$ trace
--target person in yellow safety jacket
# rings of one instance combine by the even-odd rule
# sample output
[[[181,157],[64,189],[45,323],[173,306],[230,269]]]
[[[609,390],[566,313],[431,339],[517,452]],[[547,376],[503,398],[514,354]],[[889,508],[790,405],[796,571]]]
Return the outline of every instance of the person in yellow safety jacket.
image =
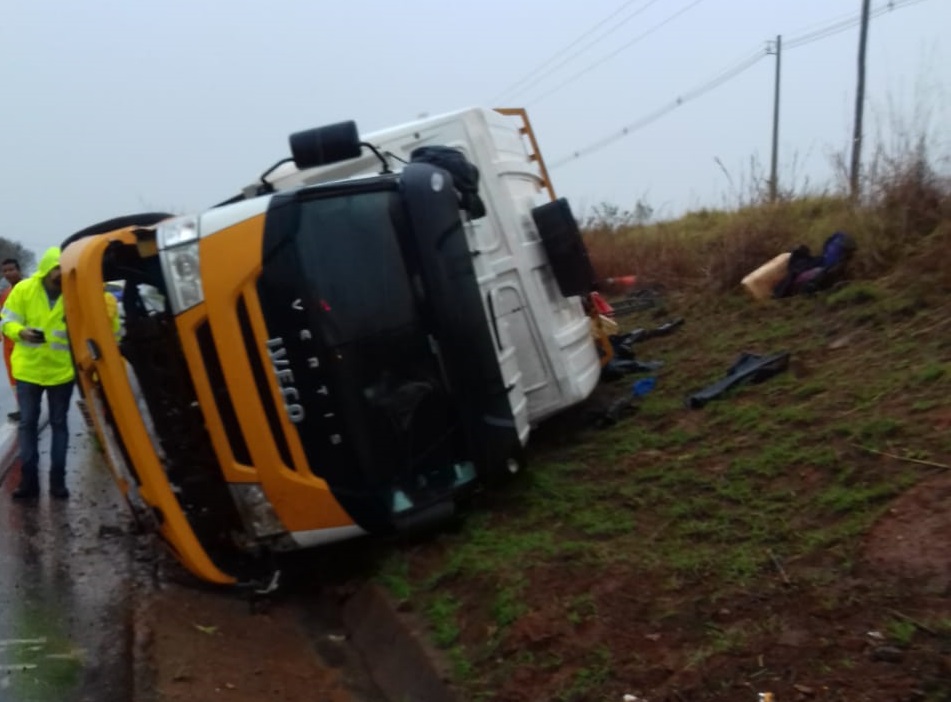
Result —
[[[106,290],[104,295],[107,314],[111,324],[113,335],[116,341],[120,341],[120,323],[117,298],[113,294]]]
[[[50,495],[56,499],[67,499],[69,495],[65,480],[65,467],[68,444],[67,414],[74,383],[74,367],[68,341],[61,290],[60,249],[53,246],[42,255],[37,272],[13,288],[0,313],[0,326],[4,335],[15,342],[11,361],[21,415],[19,430],[19,448],[21,467],[21,480],[13,495],[13,499],[31,499],[39,496],[38,461],[38,423],[43,393],[47,393],[52,437],[50,456]]]
[[[6,258],[0,265],[0,272],[10,285],[0,293],[0,308],[1,310],[10,292],[23,278],[18,259],[13,258]],[[12,365],[11,358],[14,345],[12,340],[4,336],[0,335],[2,339],[4,360],[10,385],[15,398],[16,384],[12,374]],[[8,417],[11,421],[18,422],[21,416],[18,409],[8,413]]]

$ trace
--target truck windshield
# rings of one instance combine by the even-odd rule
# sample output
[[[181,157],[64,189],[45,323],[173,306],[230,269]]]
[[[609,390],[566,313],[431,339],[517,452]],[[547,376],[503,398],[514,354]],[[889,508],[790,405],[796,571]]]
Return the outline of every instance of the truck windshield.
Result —
[[[421,290],[414,283],[415,250],[402,193],[393,181],[346,184],[299,195],[289,194],[271,204],[266,225],[258,292],[269,336],[268,351],[279,379],[293,378],[293,386],[285,384],[281,391],[293,406],[288,408],[311,470],[326,480],[345,509],[362,525],[384,524],[393,509],[394,490],[403,490],[413,502],[425,499],[420,492],[457,479],[454,466],[466,459],[462,430],[425,317]]]
[[[387,190],[309,200],[301,206],[296,240],[302,272],[309,292],[319,304],[319,317],[325,342],[332,346],[347,344],[384,331],[398,329],[414,323],[416,316],[412,290],[391,217],[392,208],[400,206],[397,193]]]

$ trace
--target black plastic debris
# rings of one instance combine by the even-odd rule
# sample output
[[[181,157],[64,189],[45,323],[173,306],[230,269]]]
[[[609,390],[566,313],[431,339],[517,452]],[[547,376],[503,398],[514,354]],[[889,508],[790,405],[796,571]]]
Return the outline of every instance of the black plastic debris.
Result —
[[[726,377],[687,397],[685,402],[688,407],[694,409],[703,408],[709,401],[719,397],[731,389],[744,383],[760,383],[788,369],[790,355],[788,351],[765,356],[746,352],[741,354],[727,372]]]
[[[604,429],[615,425],[623,418],[631,415],[635,413],[637,408],[631,396],[626,393],[616,398],[608,405],[600,409],[589,412],[589,420],[594,427],[600,429]]]
[[[641,361],[637,359],[633,348],[635,344],[660,336],[668,335],[684,324],[683,318],[678,318],[652,329],[636,329],[624,334],[610,336],[609,340],[613,350],[613,358],[602,368],[601,381],[611,381],[632,373],[654,372],[663,366],[663,361]]]
[[[684,324],[684,318],[677,318],[652,329],[635,329],[623,335],[613,335],[610,340],[615,350],[615,353],[623,356],[629,353],[633,358],[633,352],[630,348],[635,344],[657,337],[668,335]]]
[[[656,378],[651,377],[638,380],[631,387],[630,392],[616,398],[605,408],[591,413],[592,423],[599,428],[606,428],[614,425],[624,417],[633,414],[637,409],[638,401],[643,397],[653,391],[656,385]]]
[[[632,291],[627,297],[611,303],[616,316],[621,316],[640,311],[643,311],[662,306],[663,300],[663,293],[661,289],[654,287],[645,287]]]
[[[616,380],[628,374],[637,373],[646,373],[653,372],[660,369],[664,365],[662,361],[640,361],[632,358],[626,359],[615,356],[603,366],[601,373],[601,381],[611,381]]]

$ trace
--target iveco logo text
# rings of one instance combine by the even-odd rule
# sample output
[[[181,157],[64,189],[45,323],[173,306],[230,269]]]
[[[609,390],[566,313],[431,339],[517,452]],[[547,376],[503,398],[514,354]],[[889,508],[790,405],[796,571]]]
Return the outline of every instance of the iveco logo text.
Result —
[[[284,400],[286,410],[291,422],[297,424],[304,420],[305,413],[303,406],[299,404],[300,394],[294,384],[295,380],[290,365],[283,339],[279,337],[270,339],[266,343],[272,363]]]

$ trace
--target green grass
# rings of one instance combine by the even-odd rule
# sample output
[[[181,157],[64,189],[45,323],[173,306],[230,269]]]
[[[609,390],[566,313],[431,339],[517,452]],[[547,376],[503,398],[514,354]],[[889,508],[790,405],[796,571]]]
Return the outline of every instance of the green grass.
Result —
[[[874,417],[861,422],[855,426],[852,436],[859,441],[878,441],[887,439],[898,435],[902,430],[904,426],[904,422],[890,417]]]
[[[732,653],[740,649],[749,639],[749,633],[741,627],[722,628],[708,623],[706,639],[702,645],[693,651],[687,659],[686,666],[688,670],[697,667],[713,656]]]
[[[496,593],[492,608],[492,612],[495,623],[499,628],[507,627],[528,610],[523,598],[524,581],[503,588]]]
[[[428,617],[432,627],[434,641],[440,648],[447,648],[451,646],[457,641],[460,632],[456,618],[456,614],[460,606],[459,602],[449,594],[437,594],[430,603],[427,612]]]
[[[912,411],[918,413],[924,413],[940,407],[945,404],[942,400],[934,399],[928,399],[926,400],[921,400],[914,402],[911,406]]]
[[[917,631],[917,626],[913,623],[903,619],[894,619],[888,623],[886,630],[889,639],[900,646],[906,646],[910,645]]]
[[[459,681],[467,681],[472,675],[474,667],[471,657],[465,647],[460,645],[450,647],[448,655],[452,664],[452,668],[455,679]]]
[[[586,656],[582,666],[575,672],[567,686],[556,694],[555,699],[561,702],[578,702],[592,698],[592,694],[598,697],[605,684],[611,678],[612,664],[612,657],[610,651],[603,647],[598,647]]]
[[[18,609],[21,615],[15,622],[12,633],[13,637],[24,641],[3,650],[9,664],[23,666],[23,669],[5,673],[13,698],[35,702],[57,702],[68,697],[79,685],[87,657],[87,653],[63,636],[61,623],[50,613],[35,607],[27,606]]]
[[[931,384],[951,378],[951,364],[946,364],[930,362],[915,373],[914,379],[916,383],[924,385]]]
[[[826,304],[832,308],[838,308],[850,306],[867,304],[881,300],[886,295],[877,284],[870,282],[859,282],[845,287],[837,291],[830,293],[826,298]]]
[[[391,595],[399,601],[406,601],[411,597],[413,590],[408,577],[408,563],[404,560],[397,558],[389,558],[383,566],[377,576],[377,580],[389,591]]]
[[[886,483],[868,486],[848,485],[832,485],[817,496],[817,505],[833,515],[840,515],[859,514],[865,511],[870,507],[880,504],[901,491],[901,483],[891,484]]]
[[[597,614],[597,604],[593,596],[589,593],[583,593],[573,597],[567,606],[568,619],[571,623],[576,625],[595,617]]]
[[[772,601],[781,607],[792,596],[803,598],[802,610],[832,615],[868,603],[868,592],[842,590],[857,571],[867,531],[897,497],[930,473],[900,458],[943,461],[951,449],[951,439],[918,419],[947,405],[948,369],[939,340],[908,335],[941,322],[947,310],[917,310],[904,329],[857,327],[856,310],[888,315],[906,304],[886,301],[891,292],[879,283],[837,290],[822,301],[796,300],[769,308],[754,308],[741,296],[691,304],[692,318],[679,334],[645,343],[638,357],[665,360],[657,390],[642,401],[637,412],[606,431],[577,426],[533,442],[530,470],[482,499],[457,532],[439,534],[423,561],[417,549],[392,553],[378,577],[397,598],[413,603],[428,619],[434,642],[444,650],[468,699],[488,699],[526,669],[551,682],[545,698],[563,700],[606,699],[623,692],[624,681],[615,679],[618,639],[637,650],[637,635],[671,626],[684,633],[670,654],[681,669],[702,671],[721,656],[755,657],[799,611],[769,613]],[[722,376],[741,350],[767,352],[791,348],[794,366],[761,385],[746,385],[696,411],[685,409],[682,397]],[[738,600],[746,620],[697,629],[697,623]],[[829,339],[860,331],[864,336],[841,349],[828,350]],[[603,630],[602,638],[578,649],[570,641],[588,630]],[[912,635],[899,622],[889,626],[889,638],[901,643]],[[543,631],[536,643],[524,648],[524,622]],[[840,662],[817,656],[813,666],[842,670]],[[627,379],[603,389],[607,397],[627,390]],[[650,320],[633,319],[629,326],[649,326]]]

